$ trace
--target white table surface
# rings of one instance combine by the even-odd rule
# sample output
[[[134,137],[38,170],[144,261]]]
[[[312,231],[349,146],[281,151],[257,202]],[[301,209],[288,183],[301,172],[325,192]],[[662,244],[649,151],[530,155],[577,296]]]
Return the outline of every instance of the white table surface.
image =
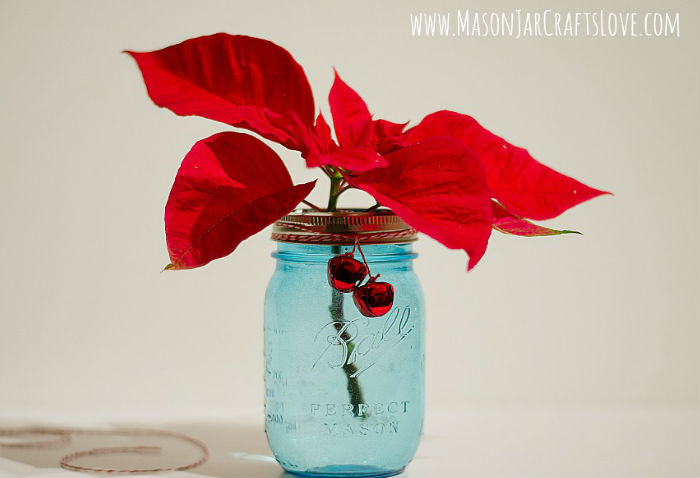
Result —
[[[467,410],[429,410],[426,415],[425,433],[416,457],[402,476],[406,478],[477,477],[700,477],[699,450],[699,412],[697,408],[621,408],[615,409],[474,408]],[[0,414],[0,426],[53,426],[144,427],[183,432],[204,441],[210,449],[211,457],[207,463],[188,472],[162,473],[157,476],[275,478],[287,476],[273,459],[265,439],[261,410],[248,410],[233,414],[216,413],[167,416],[124,414],[120,416],[88,413],[42,412]],[[0,448],[0,477],[88,476],[84,473],[71,472],[58,468],[59,457],[70,452],[115,444],[102,437],[76,436],[70,445],[59,448],[35,449]],[[129,466],[137,463],[152,466],[181,463],[197,456],[197,450],[192,446],[174,442],[164,443],[163,455],[142,457],[126,456],[95,457],[91,463],[98,466],[108,459],[111,466]],[[148,440],[120,438],[119,444],[139,445]]]

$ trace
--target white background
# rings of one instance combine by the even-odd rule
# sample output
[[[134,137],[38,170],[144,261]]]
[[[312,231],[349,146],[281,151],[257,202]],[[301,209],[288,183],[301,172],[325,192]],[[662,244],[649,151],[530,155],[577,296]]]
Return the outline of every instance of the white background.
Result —
[[[661,453],[655,466],[690,474],[697,469],[699,235],[698,5],[691,2],[596,2],[567,6],[552,2],[339,2],[0,2],[0,359],[0,413],[17,420],[91,412],[124,417],[260,409],[263,397],[262,308],[264,289],[274,267],[269,229],[244,242],[232,255],[199,270],[159,273],[167,262],[162,211],[179,163],[195,141],[230,127],[197,117],[182,118],[151,104],[135,64],[122,50],[154,50],[192,37],[222,31],[263,37],[287,48],[304,67],[325,116],[333,65],[381,119],[417,122],[428,113],[445,108],[473,115],[486,127],[530,151],[537,159],[590,185],[616,193],[584,204],[546,224],[583,231],[584,235],[526,239],[493,234],[486,256],[473,272],[465,273],[466,257],[424,237],[415,245],[420,255],[415,265],[424,287],[428,310],[427,429],[430,433],[431,410],[567,409],[644,410],[663,414],[686,410],[693,416],[665,441],[684,457]],[[617,38],[412,38],[408,14],[426,11],[454,12],[466,8],[479,11],[541,10],[680,11],[681,37],[647,39]],[[296,154],[275,146],[298,184],[321,176]],[[342,205],[371,205],[370,199],[359,193],[341,198]],[[327,195],[327,181],[321,179],[310,199],[322,203]],[[570,463],[557,472],[574,472],[578,464]],[[605,420],[595,432],[606,436]],[[567,439],[564,423],[557,432]]]

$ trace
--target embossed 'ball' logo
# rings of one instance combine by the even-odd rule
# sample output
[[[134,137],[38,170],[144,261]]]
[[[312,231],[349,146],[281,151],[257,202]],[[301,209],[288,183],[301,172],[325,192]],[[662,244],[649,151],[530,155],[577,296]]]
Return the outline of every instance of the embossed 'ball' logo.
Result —
[[[324,363],[331,368],[339,368],[349,365],[354,365],[357,370],[349,377],[356,377],[377,363],[385,356],[391,356],[387,352],[397,346],[416,329],[411,317],[411,308],[407,306],[402,308],[398,307],[386,315],[384,321],[369,320],[366,316],[347,321],[334,321],[326,323],[314,337],[314,344],[320,344],[322,348],[312,366],[313,369]]]

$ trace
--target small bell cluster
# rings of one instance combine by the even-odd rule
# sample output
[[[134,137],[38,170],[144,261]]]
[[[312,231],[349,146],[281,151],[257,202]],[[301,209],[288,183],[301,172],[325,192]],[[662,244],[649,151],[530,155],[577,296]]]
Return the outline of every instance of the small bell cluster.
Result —
[[[331,287],[338,291],[345,293],[353,292],[353,301],[361,314],[367,317],[378,317],[384,315],[390,311],[393,304],[394,294],[394,289],[392,285],[386,282],[377,282],[378,275],[372,276],[367,263],[357,240],[352,251],[331,258],[328,263],[328,281]],[[354,250],[358,248],[364,262],[361,262],[354,258]],[[370,277],[366,283],[362,284],[366,277]]]

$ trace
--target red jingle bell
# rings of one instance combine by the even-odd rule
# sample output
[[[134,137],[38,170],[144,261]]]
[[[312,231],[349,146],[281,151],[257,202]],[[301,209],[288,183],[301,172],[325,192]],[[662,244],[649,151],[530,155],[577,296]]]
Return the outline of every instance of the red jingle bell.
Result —
[[[353,299],[356,306],[362,315],[369,317],[378,317],[384,315],[389,312],[393,304],[394,296],[394,289],[392,285],[386,282],[374,282],[376,277],[371,279],[368,283],[356,289],[353,294]]]
[[[328,283],[335,289],[342,292],[352,292],[357,286],[366,276],[368,272],[367,267],[361,262],[352,257],[351,252],[331,258],[328,263]]]

